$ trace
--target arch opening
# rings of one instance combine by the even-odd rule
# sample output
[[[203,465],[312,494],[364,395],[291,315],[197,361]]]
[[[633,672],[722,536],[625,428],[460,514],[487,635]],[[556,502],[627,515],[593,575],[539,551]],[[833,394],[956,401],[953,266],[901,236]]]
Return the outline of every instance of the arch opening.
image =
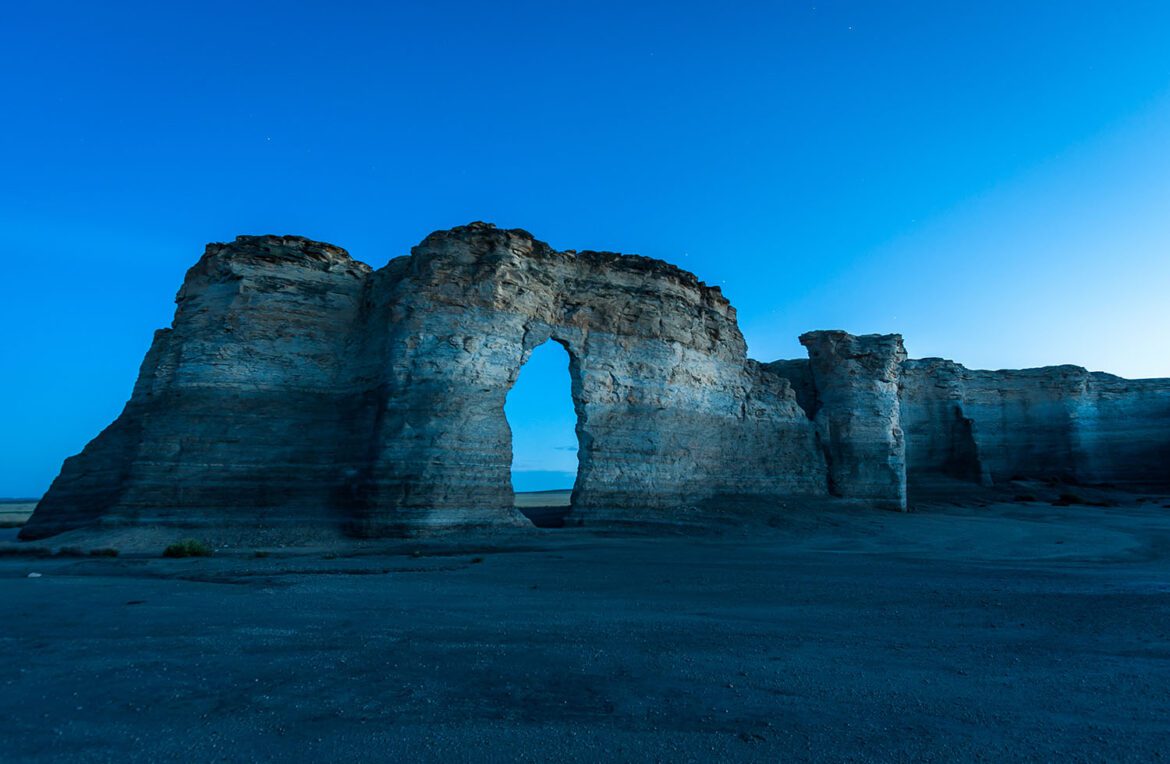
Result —
[[[511,479],[516,508],[538,527],[551,528],[562,527],[571,508],[572,494],[579,470],[580,445],[577,416],[572,393],[572,359],[567,349],[558,340],[550,340],[536,347],[522,366],[505,402],[505,417],[511,431]]]

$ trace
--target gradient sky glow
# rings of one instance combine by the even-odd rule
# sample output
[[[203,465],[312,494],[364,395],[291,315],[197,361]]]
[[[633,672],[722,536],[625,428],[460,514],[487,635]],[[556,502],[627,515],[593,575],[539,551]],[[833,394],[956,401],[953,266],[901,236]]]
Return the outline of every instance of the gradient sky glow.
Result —
[[[752,356],[764,360],[803,355],[795,336],[812,328],[902,332],[912,356],[942,355],[983,369],[1071,362],[1128,376],[1170,376],[1170,7],[1165,1],[695,3],[205,2],[48,2],[9,7],[0,30],[0,229],[3,233],[0,495],[39,495],[61,466],[122,409],[153,330],[170,323],[173,294],[206,242],[246,233],[295,233],[338,244],[378,267],[434,230],[481,219],[531,231],[557,248],[615,249],[671,260],[722,287],[738,311]],[[566,407],[568,372],[551,363],[524,369],[537,391],[552,390]],[[552,406],[533,392],[514,414],[518,438],[544,426],[519,422]],[[523,459],[535,469],[560,464],[549,455]]]

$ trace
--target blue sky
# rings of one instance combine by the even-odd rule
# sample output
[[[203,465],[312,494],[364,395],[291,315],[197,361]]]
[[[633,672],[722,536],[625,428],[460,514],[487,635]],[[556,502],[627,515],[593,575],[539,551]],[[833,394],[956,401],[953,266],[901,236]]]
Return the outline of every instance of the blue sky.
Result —
[[[525,228],[559,248],[617,249],[671,260],[722,286],[737,308],[754,358],[800,356],[796,334],[814,328],[903,332],[912,356],[945,355],[972,366],[997,368],[1070,362],[1131,376],[1170,376],[1170,323],[1164,319],[1170,256],[1170,9],[1165,2],[807,3],[323,3],[32,3],[7,8],[0,34],[0,230],[3,234],[0,496],[43,492],[60,464],[118,414],[154,328],[170,323],[173,293],[206,242],[246,233],[295,233],[340,244],[373,266],[405,252],[428,232],[478,219]],[[528,405],[508,403],[519,439],[548,428],[549,402],[532,393]],[[565,387],[557,405],[567,414],[567,373],[551,362],[523,373]],[[550,444],[546,459],[526,464],[564,466]]]

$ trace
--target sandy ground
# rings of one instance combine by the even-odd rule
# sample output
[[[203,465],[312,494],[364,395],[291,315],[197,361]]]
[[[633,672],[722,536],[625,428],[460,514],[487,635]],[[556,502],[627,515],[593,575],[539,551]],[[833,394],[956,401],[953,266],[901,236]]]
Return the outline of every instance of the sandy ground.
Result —
[[[932,506],[908,515],[847,509],[777,514],[750,528],[705,535],[600,534],[588,528],[549,529],[468,541],[401,542],[350,556],[304,551],[180,560],[124,555],[118,559],[0,557],[0,715],[0,758],[7,762],[44,761],[806,761],[1160,761],[1170,754],[1170,511],[1162,498],[1105,508],[1016,504],[970,507]]]

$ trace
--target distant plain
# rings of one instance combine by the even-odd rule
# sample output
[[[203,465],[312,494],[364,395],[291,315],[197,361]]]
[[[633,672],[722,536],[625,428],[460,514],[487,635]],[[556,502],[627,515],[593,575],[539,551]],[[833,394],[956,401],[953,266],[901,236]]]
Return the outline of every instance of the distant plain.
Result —
[[[523,492],[516,492],[514,504],[518,508],[543,507],[570,507],[571,489],[569,490],[558,490]]]
[[[0,530],[18,528],[24,524],[35,508],[37,500],[33,499],[0,499]]]

